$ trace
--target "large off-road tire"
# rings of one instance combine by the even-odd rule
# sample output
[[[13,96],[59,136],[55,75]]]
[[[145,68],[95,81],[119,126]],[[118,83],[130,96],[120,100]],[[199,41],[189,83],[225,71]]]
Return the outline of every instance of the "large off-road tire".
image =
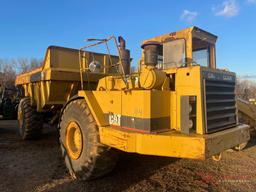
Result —
[[[28,97],[21,99],[18,108],[18,115],[19,131],[21,138],[24,140],[36,139],[40,137],[42,130],[43,124],[43,120],[41,114],[36,111],[36,109],[31,106],[31,99]]]
[[[72,177],[83,180],[90,180],[98,178],[110,172],[114,167],[117,161],[118,157],[118,152],[114,149],[104,145],[100,143],[98,127],[84,99],[77,99],[70,102],[65,108],[61,117],[60,126],[60,141],[61,145],[62,153],[64,157],[66,165]]]

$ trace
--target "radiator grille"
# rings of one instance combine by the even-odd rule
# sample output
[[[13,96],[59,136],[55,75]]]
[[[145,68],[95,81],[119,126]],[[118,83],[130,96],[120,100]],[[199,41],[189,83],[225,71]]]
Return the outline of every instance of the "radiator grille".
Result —
[[[210,79],[205,79],[205,95],[206,103],[205,101],[206,107],[206,121],[207,125],[206,128],[206,132],[209,133],[215,132],[221,130],[232,127],[237,124],[236,115],[236,110],[235,87],[235,81],[229,81],[217,79],[218,80],[214,79],[208,80]]]

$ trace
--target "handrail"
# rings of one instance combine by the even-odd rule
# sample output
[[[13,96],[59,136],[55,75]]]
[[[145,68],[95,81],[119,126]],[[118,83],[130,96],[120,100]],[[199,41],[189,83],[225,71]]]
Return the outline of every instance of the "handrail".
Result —
[[[112,35],[105,39],[86,39],[86,42],[97,41],[99,41],[98,42],[84,46],[79,49],[79,59],[80,71],[81,87],[82,91],[84,89],[83,82],[83,72],[86,72],[88,81],[88,88],[90,84],[89,79],[89,75],[88,71],[89,67],[88,65],[87,68],[85,68],[83,67],[81,53],[85,51],[87,49],[105,43],[108,54],[109,59],[112,67],[113,65],[113,63],[111,58],[110,51],[108,44],[108,40],[109,42],[112,38],[113,40],[115,45],[118,51],[118,53],[119,61],[117,65],[121,65],[121,70],[120,72],[125,83],[125,75],[122,61],[121,57],[121,53],[115,36]]]

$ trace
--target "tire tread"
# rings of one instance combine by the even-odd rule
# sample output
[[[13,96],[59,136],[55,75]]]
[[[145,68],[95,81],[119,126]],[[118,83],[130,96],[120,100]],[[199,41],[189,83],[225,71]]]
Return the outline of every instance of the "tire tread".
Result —
[[[99,134],[98,127],[91,113],[87,104],[84,99],[76,99],[76,100],[69,103],[65,109],[64,108],[63,114],[61,117],[60,125],[61,129],[63,128],[64,124],[67,124],[68,117],[67,116],[67,112],[74,107],[79,107],[82,112],[83,117],[88,119],[89,124],[87,125],[89,129],[89,133],[86,133],[89,135],[89,139],[92,147],[89,158],[91,159],[89,160],[88,160],[86,164],[82,165],[81,170],[74,173],[75,177],[82,180],[92,180],[102,176],[106,174],[111,171],[114,167],[117,161],[118,157],[118,152],[115,150],[109,147],[102,145],[99,141]],[[73,172],[75,171],[73,170],[69,170],[69,171]],[[61,153],[66,155],[66,152]],[[60,140],[61,142],[61,137]]]

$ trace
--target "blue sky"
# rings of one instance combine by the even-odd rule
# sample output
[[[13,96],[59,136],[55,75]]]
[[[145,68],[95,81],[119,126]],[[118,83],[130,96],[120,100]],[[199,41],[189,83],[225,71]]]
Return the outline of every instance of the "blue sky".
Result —
[[[134,65],[136,65],[141,53],[140,46],[142,40],[159,35],[175,31],[190,26],[195,25],[217,35],[218,35],[217,50],[217,64],[219,68],[227,68],[235,72],[239,75],[256,75],[256,0],[216,0],[212,1],[202,0],[181,0],[177,1],[173,0],[132,0],[128,1],[114,0],[110,1],[98,0],[11,0],[0,0],[0,58],[8,58],[29,57],[43,58],[47,46],[51,45],[55,45],[78,48],[84,45],[84,39],[94,37],[101,38],[112,34],[117,35],[122,35],[127,41],[127,47],[131,50],[131,54],[134,59]]]

